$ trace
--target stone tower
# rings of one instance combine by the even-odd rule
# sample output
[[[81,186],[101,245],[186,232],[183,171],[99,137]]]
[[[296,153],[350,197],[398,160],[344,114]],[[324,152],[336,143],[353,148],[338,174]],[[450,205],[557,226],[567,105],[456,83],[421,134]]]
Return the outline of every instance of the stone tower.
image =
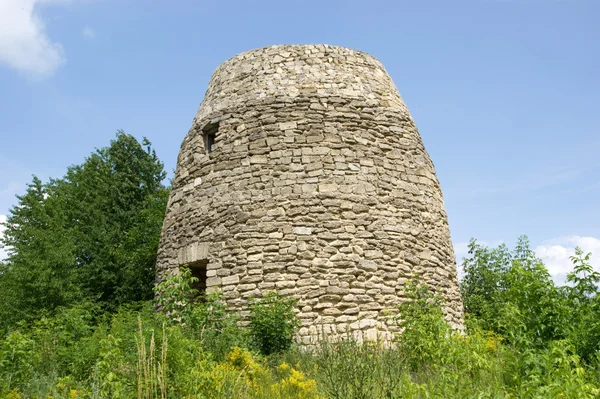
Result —
[[[321,327],[342,333],[360,331],[370,337],[387,329],[385,315],[402,300],[406,282],[415,276],[437,290],[446,299],[446,318],[455,328],[462,325],[462,304],[458,288],[456,266],[442,194],[434,169],[411,115],[381,62],[366,53],[329,45],[283,45],[254,49],[231,58],[216,69],[192,125],[181,146],[158,253],[158,282],[168,273],[176,273],[182,265],[188,265],[199,279],[198,290],[221,290],[230,306],[245,312],[248,299],[271,290],[298,298],[298,315],[303,324],[298,336],[306,343]]]

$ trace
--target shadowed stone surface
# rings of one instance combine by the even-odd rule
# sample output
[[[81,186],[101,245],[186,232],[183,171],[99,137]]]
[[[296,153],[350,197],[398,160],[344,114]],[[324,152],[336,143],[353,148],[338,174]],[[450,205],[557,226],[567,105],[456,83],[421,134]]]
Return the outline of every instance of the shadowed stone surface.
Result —
[[[329,45],[287,45],[262,48],[242,53],[221,64],[214,73],[191,128],[181,146],[158,254],[158,282],[168,273],[176,273],[183,264],[201,261],[206,265],[206,290],[221,289],[230,306],[241,309],[245,315],[247,300],[272,289],[299,299],[298,315],[303,324],[298,336],[306,343],[320,330],[343,333],[347,330],[374,338],[378,331],[389,331],[387,311],[402,301],[406,281],[415,276],[436,289],[446,300],[446,317],[456,329],[462,325],[462,304],[458,288],[456,266],[440,185],[412,117],[381,63],[366,53]],[[211,133],[215,142],[210,153],[205,145]]]

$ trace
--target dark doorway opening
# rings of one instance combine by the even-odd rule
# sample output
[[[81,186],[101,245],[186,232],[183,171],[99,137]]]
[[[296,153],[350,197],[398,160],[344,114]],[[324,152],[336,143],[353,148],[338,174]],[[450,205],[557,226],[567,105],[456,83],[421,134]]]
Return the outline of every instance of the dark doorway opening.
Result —
[[[205,261],[198,261],[188,264],[191,274],[191,276],[198,280],[192,283],[191,288],[197,291],[197,297],[204,297],[206,292],[207,272],[207,266],[208,262],[204,260]]]

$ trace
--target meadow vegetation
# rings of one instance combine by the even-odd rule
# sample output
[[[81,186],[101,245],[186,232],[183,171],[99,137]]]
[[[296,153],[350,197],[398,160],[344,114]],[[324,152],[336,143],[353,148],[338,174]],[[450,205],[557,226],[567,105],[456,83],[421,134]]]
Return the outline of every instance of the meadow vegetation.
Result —
[[[299,323],[294,314],[294,300],[270,291],[252,302],[250,316],[244,320],[227,308],[219,292],[198,297],[192,288],[194,279],[186,269],[153,288],[156,250],[168,194],[163,166],[149,144],[120,131],[108,147],[95,151],[82,164],[70,167],[64,177],[43,183],[35,177],[9,215],[4,243],[10,256],[0,264],[0,398],[140,398],[335,398],[600,398],[600,275],[590,264],[589,255],[577,249],[565,286],[556,285],[523,236],[512,251],[503,244],[493,249],[471,241],[461,283],[466,319],[464,331],[452,331],[444,319],[442,299],[416,277],[405,289],[409,300],[399,305],[393,320],[402,331],[391,345],[375,341],[359,342],[350,335],[320,340],[311,348],[298,347],[293,338]],[[153,303],[154,289],[160,292],[158,303]]]

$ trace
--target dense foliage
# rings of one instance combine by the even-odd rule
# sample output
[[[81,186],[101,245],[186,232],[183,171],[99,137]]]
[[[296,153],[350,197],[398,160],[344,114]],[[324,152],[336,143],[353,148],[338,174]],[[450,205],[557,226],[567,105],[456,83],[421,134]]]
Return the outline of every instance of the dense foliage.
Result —
[[[335,398],[600,398],[600,274],[589,264],[590,256],[578,249],[572,258],[573,268],[564,287],[556,285],[523,236],[512,251],[504,245],[492,249],[471,241],[461,282],[466,318],[466,331],[452,331],[444,319],[443,300],[415,277],[406,287],[407,298],[389,318],[400,330],[391,345],[350,335],[331,336],[310,348],[296,346],[292,339],[300,324],[294,313],[294,301],[271,291],[256,299],[246,317],[227,307],[221,293],[214,292],[198,297],[190,271],[184,268],[157,286],[159,302],[152,304],[155,255],[167,198],[162,165],[149,145],[120,131],[108,147],[96,151],[81,165],[71,167],[63,178],[44,183],[35,177],[9,216],[5,241],[10,257],[0,265],[0,398],[116,398]],[[156,304],[163,312],[154,312]]]
[[[439,298],[422,284],[409,284],[407,294],[412,300],[401,304],[395,320],[403,330],[391,347],[375,341],[360,342],[345,335],[334,341],[322,340],[310,351],[294,346],[269,353],[254,352],[257,332],[267,331],[263,338],[267,348],[274,348],[290,336],[287,329],[277,326],[296,326],[295,315],[289,312],[289,301],[272,292],[260,301],[259,316],[251,317],[249,327],[241,327],[235,312],[228,311],[219,293],[212,293],[199,302],[190,303],[192,277],[183,268],[183,273],[172,277],[159,287],[166,296],[162,303],[183,313],[155,313],[151,302],[123,305],[115,313],[106,313],[98,307],[83,305],[64,308],[50,318],[43,317],[9,333],[0,342],[0,396],[10,398],[210,398],[555,398],[594,398],[600,396],[600,381],[597,342],[589,335],[581,349],[596,348],[586,358],[578,354],[579,346],[570,340],[584,336],[589,329],[567,336],[575,327],[564,327],[567,335],[539,341],[540,327],[521,319],[522,292],[503,303],[484,302],[466,292],[465,303],[472,301],[480,306],[496,306],[502,333],[480,327],[492,321],[472,313],[467,315],[467,332],[452,332],[445,321]],[[570,301],[583,290],[577,279],[596,278],[586,261],[587,257],[579,252],[573,259],[575,268],[570,278],[575,285],[558,289],[563,301]],[[594,303],[596,286],[588,285],[583,294],[587,300],[572,310],[572,320],[593,320],[595,308],[583,309]],[[467,263],[484,265],[474,250]],[[522,265],[513,261],[501,267],[506,271]],[[466,280],[477,277],[466,270],[464,290],[469,290]],[[531,296],[540,288],[530,281],[524,289],[532,288]],[[474,243],[480,254],[493,252]],[[546,308],[543,314],[555,315]]]
[[[504,337],[507,342],[524,350],[531,348],[547,348],[557,341],[566,340],[575,348],[578,355],[588,363],[595,361],[600,353],[600,297],[597,284],[600,280],[600,273],[596,272],[589,263],[590,254],[584,254],[578,247],[572,259],[574,268],[567,276],[568,285],[559,287],[555,285],[546,268],[529,247],[526,237],[521,237],[512,252],[504,245],[491,249],[471,241],[469,248],[471,256],[464,261],[464,275],[461,286],[467,321],[483,330],[492,331]]]
[[[264,355],[268,355],[285,352],[292,346],[294,336],[300,324],[295,316],[294,309],[297,302],[291,298],[287,298],[281,297],[274,292],[268,292],[261,298],[251,304],[249,318],[250,326],[249,331],[252,342],[257,349]]]
[[[135,138],[120,131],[108,147],[95,151],[80,165],[71,166],[64,177],[44,183],[35,177],[9,214],[3,241],[9,255],[0,270],[0,329],[8,330],[18,321],[34,319],[52,314],[59,308],[86,301],[99,304],[112,310],[128,302],[151,299],[156,252],[168,191],[162,184],[165,177],[162,165],[147,139],[140,144]]]

